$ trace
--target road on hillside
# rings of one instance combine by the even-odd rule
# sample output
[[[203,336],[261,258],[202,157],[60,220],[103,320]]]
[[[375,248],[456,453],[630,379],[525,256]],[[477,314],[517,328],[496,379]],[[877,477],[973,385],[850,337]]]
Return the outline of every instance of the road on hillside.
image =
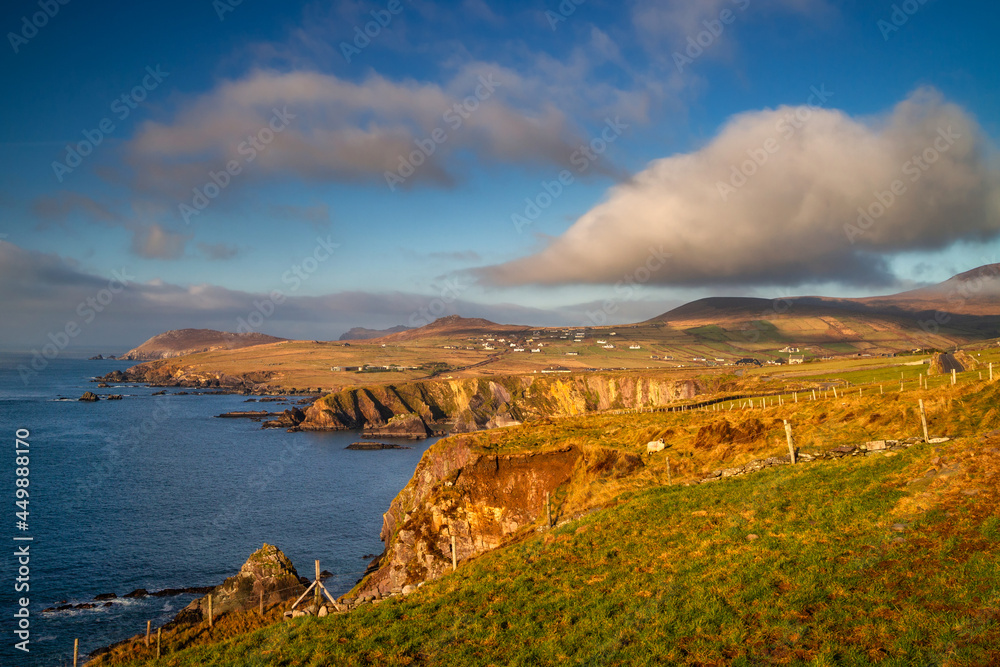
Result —
[[[943,373],[951,373],[952,369],[958,372],[964,372],[965,370],[964,366],[950,353],[941,353],[940,360]]]

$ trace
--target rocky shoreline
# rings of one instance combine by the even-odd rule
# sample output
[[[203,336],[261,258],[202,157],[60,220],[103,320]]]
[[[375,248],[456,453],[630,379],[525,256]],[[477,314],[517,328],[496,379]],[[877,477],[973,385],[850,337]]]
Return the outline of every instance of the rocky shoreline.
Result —
[[[54,606],[42,609],[42,613],[51,613],[65,611],[89,609],[100,607],[109,607],[114,605],[116,600],[123,599],[142,599],[148,597],[160,598],[165,597],[171,597],[186,594],[205,594],[212,590],[213,586],[203,586],[204,587],[169,588],[150,592],[145,589],[137,589],[120,597],[114,593],[99,594],[94,597],[92,602],[69,604],[65,599],[59,602]]]

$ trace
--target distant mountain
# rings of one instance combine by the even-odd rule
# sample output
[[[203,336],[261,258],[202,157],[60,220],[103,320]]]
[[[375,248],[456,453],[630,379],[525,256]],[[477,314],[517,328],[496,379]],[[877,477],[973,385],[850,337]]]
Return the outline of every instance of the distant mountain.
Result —
[[[990,264],[955,276],[939,284],[892,295],[854,299],[810,296],[773,299],[738,297],[714,297],[696,300],[649,320],[647,324],[666,324],[701,339],[716,340],[739,339],[735,336],[740,333],[743,339],[827,343],[866,341],[876,345],[890,343],[897,348],[909,343],[916,347],[931,345],[945,346],[958,340],[975,340],[1000,336],[1000,264]]]
[[[355,340],[367,340],[377,338],[391,334],[407,331],[413,329],[404,325],[399,325],[388,329],[380,330],[361,327],[355,327],[339,337],[340,341]]]
[[[281,342],[288,340],[258,333],[234,333],[203,329],[184,329],[168,331],[151,338],[119,358],[126,360],[144,361],[168,358],[220,349],[239,349],[259,345]]]
[[[782,315],[813,316],[831,315],[848,311],[858,315],[896,318],[936,312],[958,316],[982,317],[1000,315],[1000,264],[990,264],[955,276],[941,283],[893,295],[862,298],[837,298],[810,296],[769,299],[742,297],[712,297],[696,300],[654,318],[649,322],[711,322],[717,324]]]
[[[481,318],[464,318],[457,315],[452,315],[440,318],[429,324],[419,328],[384,336],[381,340],[386,342],[415,340],[423,338],[444,337],[467,335],[473,336],[494,333],[498,334],[520,332],[533,329],[529,327],[514,325],[503,325]]]
[[[1000,315],[1000,264],[989,264],[955,276],[939,284],[889,296],[856,300],[870,306],[887,306],[915,312],[932,310],[961,315],[983,316],[988,315]]]

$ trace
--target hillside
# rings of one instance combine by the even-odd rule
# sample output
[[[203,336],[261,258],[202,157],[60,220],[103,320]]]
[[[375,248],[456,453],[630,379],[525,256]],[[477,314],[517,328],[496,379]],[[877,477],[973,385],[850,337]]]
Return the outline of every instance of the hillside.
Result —
[[[937,329],[959,333],[971,333],[992,325],[995,330],[1000,320],[1000,264],[990,264],[955,276],[942,283],[892,295],[852,299],[815,296],[784,297],[777,299],[738,297],[709,297],[686,304],[654,318],[649,322],[668,322],[678,326],[696,326],[706,324],[751,325],[756,321],[794,320],[829,318],[847,323],[853,320],[862,320],[892,329],[913,329],[915,317],[926,318],[924,330]]]
[[[163,359],[216,350],[234,350],[259,345],[280,342],[285,339],[258,333],[234,333],[203,329],[182,329],[168,331],[151,338],[118,358],[126,360],[137,360],[141,361]]]
[[[138,367],[128,374],[130,379],[179,386],[218,386],[257,392],[298,390],[305,393],[330,393],[351,387],[401,383],[433,377],[460,378],[552,372],[586,373],[613,370],[664,370],[686,377],[701,373],[727,373],[726,367],[747,356],[763,363],[787,362],[793,355],[805,362],[828,358],[878,358],[919,350],[943,350],[1000,337],[1000,265],[989,265],[937,285],[897,295],[859,299],[792,297],[774,300],[731,297],[701,299],[642,323],[598,326],[586,323],[573,327],[532,327],[500,324],[477,318],[446,317],[422,327],[370,339],[345,342],[287,341],[239,349],[217,349],[154,362],[157,367]],[[210,347],[205,343],[187,349]]]
[[[498,324],[482,318],[464,318],[457,315],[452,315],[440,318],[425,326],[399,333],[388,335],[377,340],[382,343],[399,343],[429,338],[461,338],[471,336],[502,335],[502,334],[524,332],[531,329],[524,326]]]
[[[401,324],[388,329],[367,329],[363,327],[355,327],[346,333],[342,334],[337,340],[370,340],[373,338],[380,338],[389,334],[400,333],[404,331],[408,331],[413,328]]]
[[[305,617],[215,642],[207,635],[166,646],[160,665],[187,666],[261,663],[270,665],[557,664],[902,664],[992,665],[1000,661],[1000,485],[1000,422],[996,409],[1000,386],[969,372],[953,387],[949,378],[936,378],[926,390],[910,379],[904,391],[881,392],[877,384],[836,396],[826,393],[770,402],[766,408],[743,404],[692,412],[586,416],[453,437],[434,444],[386,516],[382,532],[389,548],[365,583],[353,592],[354,610],[321,618]],[[735,465],[787,457],[783,421],[792,422],[803,463],[768,466],[745,476],[727,477]],[[151,654],[138,638],[100,664],[139,664]],[[921,443],[917,399],[925,401],[931,436],[950,435],[947,442]],[[459,568],[451,572],[449,531],[458,538]],[[219,621],[252,630],[261,623],[252,616]],[[659,437],[667,443],[665,452],[648,455],[644,443]],[[546,528],[545,493],[550,493],[554,527]]]
[[[391,328],[380,330],[361,327],[355,327],[340,336],[338,340],[344,341],[357,340],[368,340],[392,334],[410,330],[413,327],[408,327],[404,325],[399,325]]]

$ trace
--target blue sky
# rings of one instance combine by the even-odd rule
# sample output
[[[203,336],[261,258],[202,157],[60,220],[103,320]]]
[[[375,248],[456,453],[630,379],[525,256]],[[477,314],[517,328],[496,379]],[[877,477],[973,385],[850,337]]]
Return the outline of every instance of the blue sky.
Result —
[[[283,297],[259,328],[279,336],[334,338],[349,327],[423,323],[427,313],[475,316],[528,324],[587,324],[644,320],[688,300],[716,293],[779,297],[791,294],[869,295],[938,280],[996,259],[1000,209],[995,142],[1000,133],[1000,88],[995,41],[1000,9],[980,2],[828,2],[824,0],[499,1],[302,3],[261,0],[91,4],[15,1],[3,7],[2,85],[7,93],[0,136],[0,269],[5,284],[5,344],[31,346],[80,316],[77,307],[123,269],[130,281],[77,341],[127,346],[170,327],[201,326],[231,330],[277,291]],[[880,192],[893,197],[869,227],[853,231],[859,209],[877,212]],[[66,146],[86,149],[101,139],[76,167]],[[934,163],[913,167],[909,160],[926,152]]]

